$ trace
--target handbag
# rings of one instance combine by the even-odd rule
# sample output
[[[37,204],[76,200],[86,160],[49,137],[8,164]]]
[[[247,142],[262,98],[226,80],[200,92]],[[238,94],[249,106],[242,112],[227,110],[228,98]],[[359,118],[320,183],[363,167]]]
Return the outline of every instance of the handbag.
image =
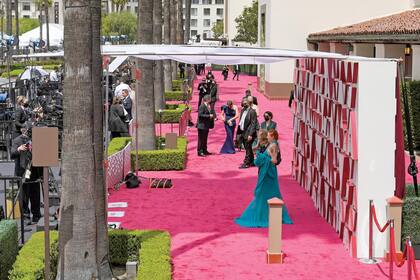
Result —
[[[139,187],[140,183],[139,179],[138,178],[134,173],[130,172],[125,176],[125,179],[126,187],[130,189]]]

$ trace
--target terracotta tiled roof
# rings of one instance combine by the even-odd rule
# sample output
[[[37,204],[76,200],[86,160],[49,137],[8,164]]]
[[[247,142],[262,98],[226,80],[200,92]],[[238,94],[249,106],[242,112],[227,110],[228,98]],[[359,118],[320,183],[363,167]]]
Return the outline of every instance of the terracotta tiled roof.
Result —
[[[342,36],[365,35],[387,35],[416,34],[420,34],[420,9],[414,9],[395,14],[379,18],[377,18],[367,21],[343,27],[336,28],[326,31],[310,34],[309,38],[323,37],[328,36]]]

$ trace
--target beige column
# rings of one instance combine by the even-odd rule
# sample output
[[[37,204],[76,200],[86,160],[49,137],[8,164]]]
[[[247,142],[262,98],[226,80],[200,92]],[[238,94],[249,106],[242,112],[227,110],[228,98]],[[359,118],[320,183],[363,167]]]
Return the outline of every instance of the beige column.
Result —
[[[420,80],[420,45],[413,45],[411,46],[412,50],[412,76],[413,80]]]
[[[278,198],[274,197],[274,198],[268,200],[269,210],[269,243],[267,253],[267,264],[279,263],[283,263],[285,255],[282,251],[282,210],[284,202]]]
[[[395,249],[397,256],[399,260],[402,258],[401,245],[401,234],[402,216],[402,212],[403,200],[399,199],[399,198],[395,196],[388,199],[387,200],[387,220],[394,220],[395,243]],[[388,252],[386,252],[385,257],[388,262],[389,259],[389,252],[390,248],[388,248]]]
[[[383,44],[375,44],[375,57],[378,58],[383,58],[387,57],[385,55],[385,45]]]

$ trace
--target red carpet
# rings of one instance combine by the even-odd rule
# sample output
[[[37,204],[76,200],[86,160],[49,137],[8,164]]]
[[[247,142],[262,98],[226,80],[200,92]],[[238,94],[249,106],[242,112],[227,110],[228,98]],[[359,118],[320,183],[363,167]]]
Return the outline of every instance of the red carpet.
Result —
[[[129,229],[161,229],[168,230],[172,237],[173,279],[244,279],[248,280],[259,279],[387,279],[388,267],[386,263],[370,266],[361,264],[349,256],[337,234],[317,213],[309,196],[290,176],[292,145],[293,140],[292,117],[286,101],[269,101],[257,93],[261,118],[264,111],[268,110],[272,111],[279,130],[283,161],[279,168],[281,191],[294,224],[283,226],[284,251],[287,255],[284,265],[267,265],[265,261],[265,252],[267,248],[267,229],[251,229],[238,227],[232,220],[240,215],[252,198],[257,176],[257,169],[253,168],[245,170],[237,169],[244,156],[244,152],[233,155],[217,155],[225,138],[223,123],[219,120],[209,136],[209,151],[217,154],[204,158],[196,157],[197,133],[196,128],[189,128],[188,162],[186,170],[179,172],[146,172],[141,175],[173,178],[174,188],[169,190],[150,190],[144,186],[130,191],[124,187],[109,197],[110,202],[128,202],[124,218],[110,218],[110,221],[122,221],[121,227]],[[256,83],[255,77],[242,76],[240,81],[222,81],[220,73],[216,73],[216,78],[219,83],[220,100],[216,105],[218,109],[227,100],[232,98],[238,106],[249,81]],[[396,279],[406,279],[406,268],[396,270]],[[197,106],[197,96],[195,93],[192,104],[195,112]],[[196,123],[196,112],[192,120]]]

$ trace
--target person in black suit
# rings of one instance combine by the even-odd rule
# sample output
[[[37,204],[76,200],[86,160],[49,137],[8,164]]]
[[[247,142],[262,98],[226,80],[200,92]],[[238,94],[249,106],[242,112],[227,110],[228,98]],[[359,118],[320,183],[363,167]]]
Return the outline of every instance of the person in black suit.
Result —
[[[29,113],[27,109],[29,105],[29,103],[26,97],[24,96],[18,96],[17,99],[17,105],[15,115],[13,138],[15,138],[21,134],[21,128],[25,128],[26,122],[29,118]]]
[[[252,148],[252,144],[254,141],[257,135],[258,121],[256,112],[251,107],[252,103],[250,101],[243,99],[243,108],[241,112],[239,120],[238,133],[245,149],[246,153],[244,161],[240,168],[249,168],[250,166],[254,166],[254,156]]]
[[[27,128],[22,128],[22,134],[12,140],[11,156],[15,162],[15,176],[23,177],[24,181],[22,186],[23,200],[22,208],[25,219],[30,219],[30,213],[32,213],[32,223],[37,223],[41,217],[40,206],[40,180],[42,176],[42,168],[31,166],[32,155],[31,150],[31,140]],[[31,206],[29,211],[29,201]]]
[[[204,103],[200,105],[198,115],[197,125],[198,133],[198,139],[197,152],[198,156],[203,157],[207,155],[212,155],[207,149],[207,144],[209,129],[214,128],[214,115],[213,111],[211,111],[210,107],[210,103],[211,99],[210,95],[205,95],[203,99]]]
[[[253,104],[258,106],[258,104],[257,97],[253,96],[252,95],[251,90],[247,89],[245,92],[245,94],[244,98],[248,98],[248,96],[252,96],[253,100]]]
[[[214,80],[210,80],[210,82],[208,84],[209,93],[211,98],[210,105],[211,110],[214,112],[215,104],[217,100],[217,90],[218,92],[217,84]]]
[[[127,120],[131,120],[132,118],[132,101],[131,97],[130,97],[127,89],[123,89],[125,90],[122,90],[123,106],[127,113]]]
[[[117,137],[127,137],[129,136],[128,131],[128,126],[126,122],[127,119],[124,110],[122,103],[122,100],[118,97],[114,97],[113,99],[113,103],[110,108],[109,115],[109,129],[111,132],[111,139]]]
[[[234,68],[233,72],[234,76],[233,75],[233,80],[235,80],[235,76],[237,80],[239,80],[240,70],[240,65],[238,64],[239,65],[235,65]]]
[[[201,82],[198,86],[199,96],[198,106],[199,108],[202,102],[203,97],[207,94],[208,89],[207,85],[206,78],[203,78]]]

